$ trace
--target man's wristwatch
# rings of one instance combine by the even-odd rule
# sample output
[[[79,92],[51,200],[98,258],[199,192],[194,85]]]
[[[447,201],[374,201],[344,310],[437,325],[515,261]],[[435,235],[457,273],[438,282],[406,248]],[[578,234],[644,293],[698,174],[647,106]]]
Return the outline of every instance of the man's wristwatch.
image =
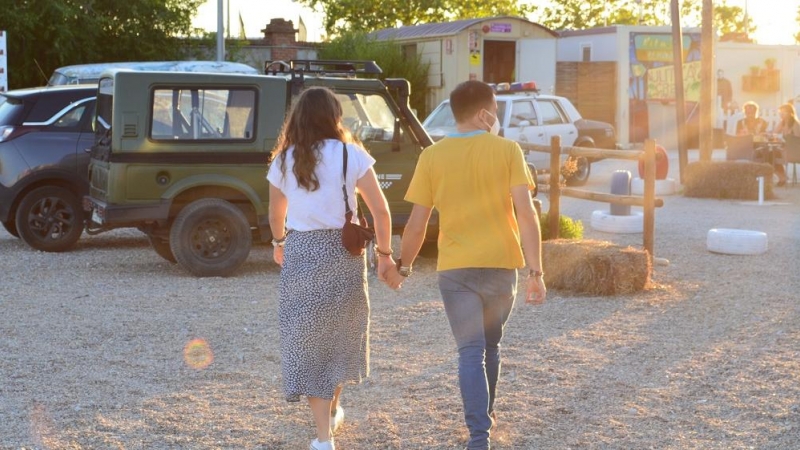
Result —
[[[543,271],[539,270],[535,270],[531,269],[529,272],[528,276],[529,278],[534,277],[543,277],[544,274]]]
[[[403,266],[402,263],[402,259],[399,258],[396,262],[396,266],[398,271],[401,276],[405,277],[409,277],[412,273],[412,268],[409,266]]]

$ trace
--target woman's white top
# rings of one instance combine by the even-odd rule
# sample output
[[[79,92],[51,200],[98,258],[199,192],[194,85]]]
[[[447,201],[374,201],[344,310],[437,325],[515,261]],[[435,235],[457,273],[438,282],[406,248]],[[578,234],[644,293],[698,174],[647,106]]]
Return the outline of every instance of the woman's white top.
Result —
[[[294,160],[294,146],[287,148],[285,162],[286,166],[285,175],[281,171],[282,160],[279,154],[272,162],[267,173],[267,180],[281,191],[287,197],[288,203],[287,222],[286,226],[288,230],[307,231],[325,229],[339,229],[344,225],[345,205],[342,191],[343,145],[341,141],[329,139],[322,142],[318,149],[319,161],[315,170],[320,186],[316,191],[309,191],[299,186],[293,172]],[[361,147],[352,143],[347,143],[348,161],[346,185],[351,209],[356,217],[357,205],[355,198],[355,183],[375,164],[375,159]]]

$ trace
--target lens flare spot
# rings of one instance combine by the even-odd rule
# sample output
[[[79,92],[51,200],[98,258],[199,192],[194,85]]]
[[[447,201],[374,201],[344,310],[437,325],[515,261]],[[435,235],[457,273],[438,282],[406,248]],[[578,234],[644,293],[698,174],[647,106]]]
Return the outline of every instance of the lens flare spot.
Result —
[[[206,368],[213,363],[213,353],[207,342],[203,339],[197,338],[199,339],[194,339],[187,343],[184,349],[184,362],[190,367],[197,370],[201,370]]]

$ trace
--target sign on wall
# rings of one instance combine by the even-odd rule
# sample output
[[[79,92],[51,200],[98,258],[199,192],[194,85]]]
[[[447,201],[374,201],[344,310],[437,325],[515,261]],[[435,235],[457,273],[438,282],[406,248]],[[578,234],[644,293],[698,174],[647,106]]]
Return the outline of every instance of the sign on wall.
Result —
[[[631,75],[629,96],[631,100],[670,101],[675,101],[674,76],[672,49],[672,36],[668,33],[631,33],[630,52]],[[685,96],[686,101],[699,101],[700,71],[700,33],[685,33],[682,37],[683,72]]]
[[[6,36],[6,32],[0,29],[0,92],[4,92],[8,90],[7,63],[7,51]]]

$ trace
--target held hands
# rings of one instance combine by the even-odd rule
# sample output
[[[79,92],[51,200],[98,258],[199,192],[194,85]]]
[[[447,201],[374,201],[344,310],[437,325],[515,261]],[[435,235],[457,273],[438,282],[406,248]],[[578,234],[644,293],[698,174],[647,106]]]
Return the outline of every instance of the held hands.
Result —
[[[544,303],[546,296],[546,287],[542,276],[529,276],[526,281],[526,303],[536,305]]]
[[[384,282],[389,287],[395,290],[399,290],[400,289],[405,278],[400,275],[397,269],[395,262],[391,256],[378,256],[378,279]]]

